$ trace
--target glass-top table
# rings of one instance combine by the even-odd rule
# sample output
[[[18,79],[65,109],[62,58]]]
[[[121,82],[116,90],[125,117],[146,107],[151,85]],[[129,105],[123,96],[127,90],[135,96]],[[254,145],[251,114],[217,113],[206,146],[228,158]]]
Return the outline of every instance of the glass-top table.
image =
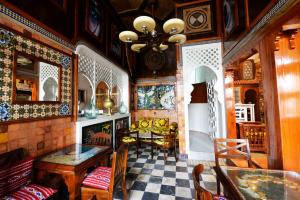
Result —
[[[79,144],[74,144],[69,146],[68,146],[58,151],[45,156],[40,159],[40,161],[58,164],[68,165],[72,165],[73,166],[78,165],[83,162],[91,158],[99,153],[108,149],[110,147],[102,147],[90,146]]]
[[[39,158],[35,165],[38,175],[37,177],[42,180],[45,175],[49,173],[60,174],[68,188],[69,195],[69,199],[71,200],[80,198],[80,187],[83,180],[88,169],[96,167],[100,165],[109,166],[109,159],[111,154],[114,150],[109,146],[94,146],[78,144],[74,144]]]
[[[228,180],[234,188],[233,189],[238,193],[233,195],[240,196],[240,199],[253,200],[261,200],[265,199],[280,200],[293,200],[300,199],[300,174],[295,172],[287,171],[274,170],[260,169],[254,169],[233,167],[221,166],[221,172]]]

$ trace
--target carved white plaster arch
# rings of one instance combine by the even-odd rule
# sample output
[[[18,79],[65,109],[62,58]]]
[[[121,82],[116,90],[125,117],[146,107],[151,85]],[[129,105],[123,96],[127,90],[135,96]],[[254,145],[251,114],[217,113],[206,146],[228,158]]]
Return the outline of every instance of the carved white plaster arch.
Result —
[[[189,132],[188,105],[191,100],[191,93],[193,89],[192,83],[193,85],[196,81],[195,70],[201,66],[205,66],[211,69],[217,76],[217,80],[214,85],[217,92],[217,98],[221,105],[222,117],[218,120],[222,120],[222,130],[217,130],[218,132],[217,137],[223,137],[226,133],[225,111],[224,96],[224,82],[222,65],[221,42],[214,42],[212,43],[202,43],[190,45],[183,46],[181,49],[182,55],[182,61],[184,89],[184,102],[185,124],[185,130],[186,152],[189,153]]]
[[[129,93],[129,77],[127,73],[119,67],[101,55],[98,54],[94,51],[88,47],[80,43],[76,48],[76,52],[79,58],[79,73],[85,73],[92,84],[93,90],[93,94],[95,97],[95,89],[100,81],[104,81],[108,86],[111,90],[114,86],[118,86],[122,94],[121,99],[128,108],[129,106],[129,97],[128,99]]]

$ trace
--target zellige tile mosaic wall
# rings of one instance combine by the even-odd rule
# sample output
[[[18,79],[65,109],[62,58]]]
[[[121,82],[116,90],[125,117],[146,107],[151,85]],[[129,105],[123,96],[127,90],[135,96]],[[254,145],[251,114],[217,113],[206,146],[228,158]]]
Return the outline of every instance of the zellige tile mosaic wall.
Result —
[[[70,116],[72,112],[72,61],[71,57],[56,50],[17,34],[0,27],[0,122],[21,120],[65,116]],[[61,85],[61,102],[53,104],[46,103],[32,104],[12,104],[13,84],[13,55],[15,50],[58,64],[62,67],[62,74],[60,83]]]

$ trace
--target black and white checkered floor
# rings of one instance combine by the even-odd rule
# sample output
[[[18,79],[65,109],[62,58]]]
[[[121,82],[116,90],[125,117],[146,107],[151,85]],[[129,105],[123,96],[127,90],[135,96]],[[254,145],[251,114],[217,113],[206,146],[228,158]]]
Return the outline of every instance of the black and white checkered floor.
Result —
[[[136,158],[135,149],[133,148],[129,150],[127,166],[128,166],[127,170],[126,182],[128,191],[129,199],[134,200],[183,200],[194,199],[195,192],[192,177],[192,172],[193,168],[196,164],[201,163],[205,165],[205,170],[201,177],[202,180],[200,184],[207,189],[216,192],[216,182],[215,173],[212,167],[215,163],[211,162],[191,161],[192,160],[183,161],[175,161],[175,157],[172,155],[168,156],[167,161],[164,161],[163,150],[154,151],[154,156],[151,160],[151,147],[146,146],[141,148],[140,149],[140,154],[138,159]],[[122,194],[121,189],[116,189],[114,195],[114,199],[122,199]]]

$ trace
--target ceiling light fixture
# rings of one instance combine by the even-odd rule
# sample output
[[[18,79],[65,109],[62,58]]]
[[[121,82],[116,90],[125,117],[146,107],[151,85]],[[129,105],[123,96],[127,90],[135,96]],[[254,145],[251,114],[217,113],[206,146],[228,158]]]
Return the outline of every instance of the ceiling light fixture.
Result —
[[[166,21],[163,26],[164,33],[159,33],[155,30],[156,24],[154,17],[154,8],[157,1],[151,1],[150,3],[152,10],[152,18],[148,16],[140,16],[136,18],[133,22],[133,26],[137,32],[143,33],[139,37],[137,33],[130,31],[122,31],[119,35],[119,39],[123,42],[128,43],[132,43],[131,48],[132,51],[138,52],[138,53],[147,49],[152,48],[153,51],[160,52],[164,51],[168,49],[168,45],[173,44],[182,44],[186,41],[186,37],[184,34],[180,34],[184,29],[185,24],[184,21],[178,18],[173,18]]]

